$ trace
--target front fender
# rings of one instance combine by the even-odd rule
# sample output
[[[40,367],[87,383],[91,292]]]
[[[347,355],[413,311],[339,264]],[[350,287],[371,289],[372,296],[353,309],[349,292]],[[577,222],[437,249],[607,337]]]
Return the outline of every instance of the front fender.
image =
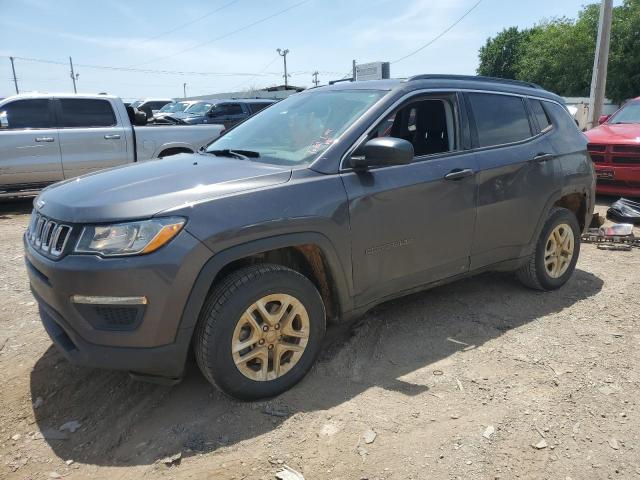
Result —
[[[346,275],[333,244],[325,235],[315,232],[302,232],[291,234],[279,235],[256,240],[223,250],[218,252],[207,261],[201,270],[194,284],[183,312],[180,329],[194,329],[207,295],[221,270],[232,262],[252,255],[276,249],[306,244],[316,245],[322,252],[335,285],[340,316],[352,310],[353,306]]]

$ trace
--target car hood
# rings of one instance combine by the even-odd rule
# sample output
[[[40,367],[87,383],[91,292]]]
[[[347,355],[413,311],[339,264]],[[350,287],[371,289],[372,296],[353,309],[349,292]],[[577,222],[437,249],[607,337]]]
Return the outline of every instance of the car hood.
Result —
[[[640,145],[640,124],[603,124],[585,133],[590,143],[609,143],[632,144],[636,144]]]
[[[256,189],[287,182],[291,176],[291,170],[285,167],[271,166],[250,161],[200,154],[181,154],[158,160],[149,161],[94,173],[61,182],[45,189],[33,202],[43,215],[62,221],[73,223],[108,222],[150,217],[162,211],[247,190]]]

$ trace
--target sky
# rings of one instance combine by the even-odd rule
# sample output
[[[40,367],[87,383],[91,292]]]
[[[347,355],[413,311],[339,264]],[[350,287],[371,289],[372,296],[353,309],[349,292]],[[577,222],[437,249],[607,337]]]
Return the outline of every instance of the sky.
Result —
[[[461,21],[429,46],[412,56],[399,60],[439,36],[475,5],[477,0],[173,0],[0,0],[0,98],[15,93],[9,56],[14,56],[19,91],[65,92],[73,91],[68,62],[71,55],[78,75],[78,92],[88,93],[107,92],[128,100],[147,97],[182,97],[184,82],[188,96],[247,90],[283,83],[283,62],[276,49],[288,49],[287,62],[291,85],[312,86],[312,72],[319,71],[320,84],[349,75],[352,62],[391,61],[391,77],[404,77],[421,73],[474,74],[478,63],[478,51],[488,38],[508,26],[530,27],[543,19],[564,16],[574,18],[586,0],[483,0]]]

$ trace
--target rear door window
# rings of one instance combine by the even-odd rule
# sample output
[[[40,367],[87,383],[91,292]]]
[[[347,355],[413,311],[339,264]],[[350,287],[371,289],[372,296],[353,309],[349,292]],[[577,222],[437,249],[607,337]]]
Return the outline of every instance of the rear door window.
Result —
[[[477,131],[479,147],[487,147],[507,144],[524,140],[532,136],[530,123],[523,99],[516,96],[496,94],[472,93],[468,96]]]
[[[91,99],[59,99],[61,112],[60,127],[65,128],[108,127],[117,125],[115,114],[109,101],[104,100]]]
[[[536,119],[540,133],[549,129],[552,125],[546,112],[540,100],[530,100],[530,104],[533,114]]]
[[[51,116],[49,99],[27,99],[23,100],[17,100],[0,107],[0,130],[31,129],[55,128]]]
[[[228,104],[224,107],[226,107],[226,115],[241,115],[245,112],[240,104]]]

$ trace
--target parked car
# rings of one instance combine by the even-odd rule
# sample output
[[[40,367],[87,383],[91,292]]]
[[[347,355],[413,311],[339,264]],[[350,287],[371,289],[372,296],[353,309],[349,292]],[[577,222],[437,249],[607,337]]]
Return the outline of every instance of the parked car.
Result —
[[[168,103],[161,108],[157,111],[153,118],[158,118],[170,114],[178,114],[182,112],[186,109],[193,105],[197,101],[180,101],[178,102],[174,102]]]
[[[153,117],[161,108],[170,103],[173,103],[173,100],[168,98],[150,98],[148,99],[138,100],[131,103],[130,107],[131,106],[145,113],[149,119]]]
[[[597,180],[596,191],[601,194],[634,197],[640,197],[640,97],[628,102],[614,114],[600,117],[599,126],[585,133],[589,142],[588,148],[591,158],[595,165]]]
[[[212,105],[206,110],[197,113],[192,111],[182,117],[184,121],[190,124],[211,123],[218,124],[222,124],[228,129],[270,105],[274,104],[276,100],[264,99],[239,99],[235,100],[211,100]]]
[[[206,378],[230,395],[246,399],[272,397],[295,385],[311,367],[321,347],[326,322],[346,321],[389,299],[488,270],[515,271],[524,285],[540,290],[558,289],[572,276],[580,250],[580,234],[590,222],[594,203],[594,175],[584,136],[578,131],[561,98],[529,83],[472,77],[425,75],[407,79],[345,83],[312,89],[290,97],[253,116],[197,153],[111,170],[49,187],[36,200],[31,222],[24,238],[28,274],[45,329],[66,357],[76,364],[128,370],[138,379],[178,382],[191,347]]]
[[[188,107],[181,112],[177,113],[173,115],[175,117],[186,121],[186,120],[190,118],[201,117],[205,115],[211,108],[214,102],[210,101],[192,101]]]
[[[220,135],[224,128],[220,125],[175,126],[139,126],[147,121],[143,118],[135,128],[123,103],[118,97],[103,95],[63,95],[27,94],[10,97],[0,102],[0,197],[8,197],[33,195],[49,184],[97,170],[155,158],[159,158],[182,152],[194,152]]]

